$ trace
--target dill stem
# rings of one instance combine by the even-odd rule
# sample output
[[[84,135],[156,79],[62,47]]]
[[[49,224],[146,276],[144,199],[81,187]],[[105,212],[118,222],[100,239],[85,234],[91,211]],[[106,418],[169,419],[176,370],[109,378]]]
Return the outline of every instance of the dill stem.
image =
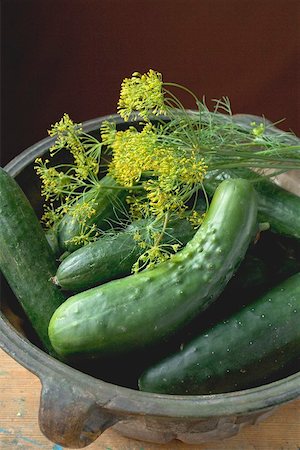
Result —
[[[182,90],[186,92],[192,96],[196,103],[197,105],[198,99],[194,93],[191,90],[184,86],[176,83],[168,82],[164,82],[163,85],[165,86],[169,86],[177,88]]]
[[[163,224],[162,229],[158,237],[155,241],[154,245],[157,247],[163,238],[165,231],[166,230],[170,215],[170,213],[168,210],[165,214],[165,216]]]

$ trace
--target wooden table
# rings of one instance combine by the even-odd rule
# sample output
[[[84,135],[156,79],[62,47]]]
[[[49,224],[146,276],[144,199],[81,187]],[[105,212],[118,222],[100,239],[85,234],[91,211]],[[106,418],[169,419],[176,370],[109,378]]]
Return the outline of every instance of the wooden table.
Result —
[[[0,352],[0,449],[18,450],[29,449],[60,450],[63,448],[52,443],[43,436],[38,427],[38,415],[40,388],[39,379],[30,373],[2,351]],[[199,445],[188,445],[176,441],[166,445],[151,444],[139,441],[124,438],[111,429],[103,433],[96,442],[90,445],[88,450],[213,450],[300,450],[300,401],[299,399],[277,409],[272,416],[257,425],[244,428],[239,435],[224,441],[217,441]]]

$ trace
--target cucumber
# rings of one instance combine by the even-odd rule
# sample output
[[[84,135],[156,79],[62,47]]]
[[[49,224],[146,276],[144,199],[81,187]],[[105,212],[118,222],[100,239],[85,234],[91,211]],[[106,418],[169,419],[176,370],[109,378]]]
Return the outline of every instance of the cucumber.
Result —
[[[248,294],[257,296],[257,289],[262,289],[267,290],[290,276],[300,271],[300,243],[298,239],[289,238],[273,233],[269,229],[260,234],[258,241],[248,250],[244,260],[240,266],[238,271],[232,279],[226,288],[231,287],[233,296],[236,291],[236,296],[240,295],[248,297]]]
[[[114,279],[123,277],[130,274],[133,265],[145,250],[134,239],[135,233],[139,233],[143,241],[149,242],[149,231],[154,220],[145,219],[134,222],[123,231],[118,232],[113,235],[107,235],[71,253],[59,266],[53,281],[63,289],[73,291],[81,291]],[[192,238],[196,231],[187,220],[181,219],[171,221],[164,236],[163,243],[177,242],[184,245]],[[206,210],[206,206],[203,202],[202,207],[202,212]]]
[[[58,288],[51,281],[51,277],[55,274],[57,267],[54,255],[47,241],[45,234],[31,205],[17,182],[0,167],[0,269],[25,312],[43,345],[49,352],[53,350],[48,337],[48,327],[50,319],[56,308],[64,302],[65,298]]]
[[[300,198],[294,194],[267,180],[263,180],[255,184],[255,188],[259,195],[258,200],[259,216],[261,222],[270,222],[270,229],[278,234],[295,238],[300,239]]]
[[[53,253],[56,257],[60,256],[61,251],[59,247],[58,239],[57,234],[54,229],[53,230],[52,228],[45,231],[45,235],[48,243],[53,252]]]
[[[300,271],[266,293],[257,300],[234,314],[229,319],[217,324],[194,339],[181,349],[145,371],[139,378],[139,389],[145,391],[159,393],[193,395],[218,393],[238,390],[263,384],[293,363],[295,367],[300,355]]]
[[[247,249],[257,230],[257,201],[255,191],[247,180],[235,179],[225,181],[217,188],[203,223],[191,241],[169,260],[153,268],[128,277],[113,281],[72,296],[54,313],[49,326],[49,335],[52,345],[59,354],[69,357],[92,357],[117,354],[148,347],[167,339],[188,323],[218,297],[244,257]]]
[[[225,170],[218,173],[214,171],[206,176],[204,183],[206,189],[209,195],[213,195],[216,188],[220,182],[226,179],[241,177],[253,181],[254,186],[258,194],[258,217],[260,222],[268,222],[272,231],[282,235],[295,238],[300,239],[300,197],[282,188],[271,181],[266,177],[261,176],[245,168]]]
[[[111,176],[107,175],[101,179],[97,185],[88,191],[77,201],[76,206],[81,203],[88,203],[92,201],[92,206],[95,210],[95,213],[89,218],[86,217],[84,227],[89,227],[96,225],[99,229],[104,230],[108,229],[111,225],[111,221],[117,220],[118,216],[122,216],[124,213],[124,202],[127,191],[119,186]],[[82,225],[72,214],[72,210],[63,217],[58,226],[58,239],[60,248],[64,251],[71,252],[81,247],[83,245],[72,242],[71,239],[81,234],[82,229]]]

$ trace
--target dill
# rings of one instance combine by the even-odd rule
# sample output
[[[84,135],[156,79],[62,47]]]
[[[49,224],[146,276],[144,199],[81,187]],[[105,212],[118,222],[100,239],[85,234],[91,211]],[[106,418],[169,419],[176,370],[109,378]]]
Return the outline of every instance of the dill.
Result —
[[[134,266],[134,272],[149,267],[168,258],[181,247],[177,242],[165,245],[162,239],[171,218],[183,218],[185,211],[189,211],[188,220],[196,227],[201,225],[204,216],[194,209],[197,196],[202,195],[208,200],[203,185],[206,176],[217,176],[221,171],[242,168],[262,171],[267,170],[272,174],[300,168],[300,140],[292,133],[284,132],[264,118],[246,121],[232,114],[230,102],[226,97],[214,101],[212,110],[208,109],[204,97],[201,101],[186,87],[176,83],[164,82],[162,74],[151,69],[145,75],[135,72],[131,78],[126,78],[122,81],[119,101],[117,106],[119,114],[125,121],[136,121],[140,129],[130,126],[124,131],[117,131],[115,123],[107,121],[102,124],[100,131],[101,140],[84,133],[80,124],[74,124],[67,114],[49,130],[49,134],[57,139],[50,150],[50,157],[60,151],[67,151],[73,156],[73,163],[49,167],[49,159],[36,161],[36,170],[42,181],[42,193],[46,202],[44,220],[47,226],[55,226],[67,211],[75,207],[79,218],[93,213],[93,207],[78,202],[83,193],[95,187],[105,172],[114,178],[120,188],[127,189],[128,223],[140,219],[153,219],[152,231],[147,242],[137,235],[135,241],[145,250]],[[196,104],[193,110],[186,109],[175,91],[188,93]],[[101,167],[101,159],[104,152],[110,156],[109,162]],[[83,242],[89,242],[92,233],[88,229],[83,235]]]

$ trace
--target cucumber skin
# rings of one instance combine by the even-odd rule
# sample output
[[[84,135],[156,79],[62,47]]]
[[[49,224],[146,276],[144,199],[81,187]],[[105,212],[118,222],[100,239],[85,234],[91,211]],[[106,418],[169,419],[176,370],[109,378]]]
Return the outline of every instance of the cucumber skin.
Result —
[[[263,295],[259,299],[237,312],[227,320],[216,325],[191,341],[182,349],[146,370],[139,379],[139,390],[158,393],[192,395],[208,394],[240,390],[266,382],[267,378],[286,367],[300,356],[300,271]]]
[[[60,251],[57,234],[53,229],[48,229],[50,230],[46,230],[45,233],[46,238],[49,245],[52,250],[53,254],[57,257],[59,257],[61,252]]]
[[[143,234],[146,233],[145,228],[150,221],[145,220],[141,220],[133,223],[123,231],[119,232],[112,236],[108,235],[73,252],[59,265],[54,281],[57,284],[63,289],[73,291],[82,291],[114,279],[123,277],[130,274],[133,265],[144,251],[134,239],[134,233],[139,232],[143,239]],[[187,220],[181,219],[170,224],[167,231],[169,236],[173,236],[184,245],[192,238],[196,231]],[[168,236],[165,237],[164,243],[168,242]]]
[[[259,216],[260,222],[269,222],[270,224],[271,230],[279,234],[300,239],[300,198],[294,194],[287,191],[275,184],[265,180],[256,184],[255,187],[259,195],[258,200]]]
[[[213,195],[213,193],[220,182],[226,179],[240,177],[251,180],[252,179],[255,188],[258,194],[258,217],[261,222],[269,222],[271,231],[286,236],[300,239],[300,197],[280,187],[265,177],[259,175],[246,168],[235,169],[225,170],[221,172],[215,177],[215,172],[211,176],[208,174],[204,182],[205,187],[209,195]]]
[[[44,232],[30,203],[17,183],[10,175],[0,168],[0,268],[44,346],[50,352],[54,353],[48,337],[48,327],[50,319],[56,308],[64,302],[65,298],[58,288],[54,286],[50,279],[55,273],[57,269],[55,257],[48,243]]]
[[[156,268],[104,284],[71,297],[54,313],[49,326],[49,334],[52,345],[58,353],[65,356],[86,358],[125,353],[132,350],[146,348],[167,339],[192,320],[195,316],[208,307],[224,288],[243,258],[250,242],[257,230],[257,205],[256,192],[248,181],[240,179],[223,181],[216,191],[203,224],[189,243],[169,261],[160,264]]]
[[[92,226],[94,223],[99,228],[103,230],[108,229],[110,225],[109,222],[110,219],[116,219],[114,207],[117,204],[122,204],[123,209],[124,207],[123,203],[127,194],[127,191],[120,187],[119,190],[117,184],[113,178],[107,175],[101,179],[98,185],[86,192],[86,195],[79,200],[76,204],[88,201],[91,199],[96,200],[92,207],[97,211],[91,217],[86,219],[86,226]],[[74,243],[68,242],[74,237],[80,235],[81,226],[77,219],[73,217],[70,213],[66,213],[60,222],[58,228],[58,239],[60,248],[64,251],[72,252],[81,247]]]

